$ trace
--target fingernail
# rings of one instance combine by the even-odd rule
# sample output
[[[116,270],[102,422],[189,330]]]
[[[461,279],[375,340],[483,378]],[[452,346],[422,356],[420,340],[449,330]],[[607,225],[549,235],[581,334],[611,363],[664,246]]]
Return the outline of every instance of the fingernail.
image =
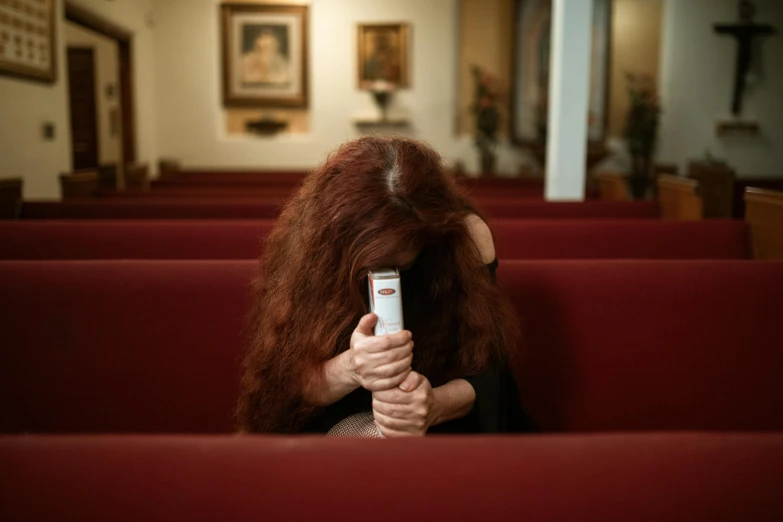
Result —
[[[409,385],[405,384],[403,384],[399,387],[404,391],[409,391]]]

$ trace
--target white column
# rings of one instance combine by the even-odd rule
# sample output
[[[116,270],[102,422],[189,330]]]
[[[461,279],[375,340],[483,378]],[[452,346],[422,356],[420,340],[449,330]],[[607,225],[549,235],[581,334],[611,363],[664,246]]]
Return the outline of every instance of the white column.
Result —
[[[585,191],[585,174],[591,45],[591,33],[593,0],[554,0],[552,7],[552,25],[551,36],[546,179],[546,200],[583,200]]]

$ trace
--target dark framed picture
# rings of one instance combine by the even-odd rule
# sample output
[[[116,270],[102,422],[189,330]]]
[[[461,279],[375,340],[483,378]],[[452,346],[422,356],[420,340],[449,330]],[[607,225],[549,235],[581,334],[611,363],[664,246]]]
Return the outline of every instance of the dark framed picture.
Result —
[[[515,16],[513,22],[513,66],[511,96],[512,106],[510,126],[513,142],[524,145],[545,143],[547,134],[549,87],[550,35],[552,7],[552,0],[515,0]],[[612,5],[611,0],[595,0],[593,4],[591,57],[588,126],[588,139],[592,142],[604,142],[608,124],[608,98],[610,65]]]
[[[263,107],[305,107],[308,103],[308,6],[240,4],[221,4],[223,87],[224,106]]]
[[[360,89],[370,89],[375,82],[381,81],[393,84],[395,88],[405,88],[410,86],[409,63],[409,57],[410,37],[408,24],[399,23],[395,24],[359,24],[358,29],[358,84]]]
[[[57,75],[55,13],[56,8],[55,0],[0,0],[0,74],[50,83],[55,81]]]

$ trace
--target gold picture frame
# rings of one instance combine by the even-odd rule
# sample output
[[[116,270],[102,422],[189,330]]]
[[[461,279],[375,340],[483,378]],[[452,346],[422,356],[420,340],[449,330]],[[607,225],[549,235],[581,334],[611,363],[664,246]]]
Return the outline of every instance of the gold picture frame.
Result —
[[[0,74],[10,76],[49,83],[55,83],[57,76],[56,7],[55,0],[0,0],[0,63]]]
[[[221,7],[223,89],[223,105],[229,107],[306,107],[308,103],[308,5],[237,4],[223,3]]]
[[[373,83],[380,80],[393,84],[397,88],[410,88],[410,26],[406,23],[369,23],[358,25],[357,55],[358,85],[360,89],[371,89]]]

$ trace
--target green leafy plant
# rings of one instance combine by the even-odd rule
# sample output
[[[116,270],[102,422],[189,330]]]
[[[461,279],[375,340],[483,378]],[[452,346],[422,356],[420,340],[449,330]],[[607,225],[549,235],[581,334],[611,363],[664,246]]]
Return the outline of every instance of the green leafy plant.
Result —
[[[471,72],[474,82],[474,94],[471,109],[475,122],[474,142],[482,153],[491,153],[498,141],[497,136],[500,123],[500,95],[497,85],[497,80],[478,66],[472,65]]]
[[[630,104],[626,119],[624,134],[629,151],[634,161],[633,175],[644,176],[648,174],[652,158],[656,148],[658,129],[661,111],[660,103],[651,78],[630,74],[626,74],[628,92]]]

